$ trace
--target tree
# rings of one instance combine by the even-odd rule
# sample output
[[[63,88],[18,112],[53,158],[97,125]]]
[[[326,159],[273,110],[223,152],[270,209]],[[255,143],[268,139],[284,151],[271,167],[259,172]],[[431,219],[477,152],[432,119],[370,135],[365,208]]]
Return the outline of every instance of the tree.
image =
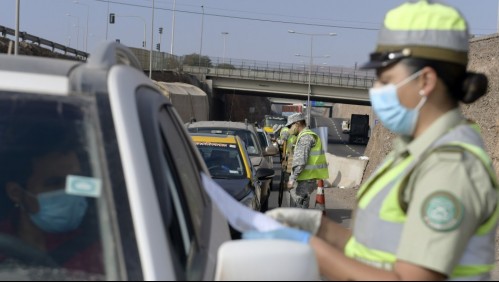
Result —
[[[235,67],[231,64],[225,63],[221,63],[223,64],[219,64],[218,67],[218,68],[229,69],[235,69]]]
[[[192,66],[211,67],[213,66],[211,60],[208,56],[201,56],[200,58],[199,54],[193,53],[192,54],[186,55],[185,56],[183,62],[186,65]]]

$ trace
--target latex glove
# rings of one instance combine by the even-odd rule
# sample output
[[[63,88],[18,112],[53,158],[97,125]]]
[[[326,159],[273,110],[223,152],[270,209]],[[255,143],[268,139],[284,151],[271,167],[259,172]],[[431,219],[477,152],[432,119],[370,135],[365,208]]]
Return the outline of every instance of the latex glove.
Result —
[[[265,232],[253,231],[248,231],[243,233],[242,236],[243,239],[280,239],[296,241],[304,244],[308,244],[310,239],[311,235],[310,233],[302,230],[291,228],[283,228],[275,230]]]
[[[293,188],[295,182],[293,180],[289,180],[287,184],[287,186],[288,190]]]
[[[312,209],[290,208],[276,208],[266,212],[266,216],[267,215],[281,223],[285,225],[293,228],[297,228],[309,232],[313,235],[317,234],[317,230],[318,231],[321,224],[322,214],[321,210]]]

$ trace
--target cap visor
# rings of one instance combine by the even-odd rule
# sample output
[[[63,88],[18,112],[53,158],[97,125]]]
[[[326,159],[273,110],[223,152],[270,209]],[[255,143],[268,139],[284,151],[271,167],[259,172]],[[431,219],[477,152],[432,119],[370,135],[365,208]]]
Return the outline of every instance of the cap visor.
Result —
[[[372,69],[376,69],[384,66],[383,62],[377,61],[371,61],[369,62],[368,62],[359,67],[359,69],[363,70]]]
[[[363,70],[370,69],[374,69],[383,68],[393,64],[401,60],[399,59],[392,59],[394,60],[375,61],[371,61],[366,63],[359,68],[359,69]]]

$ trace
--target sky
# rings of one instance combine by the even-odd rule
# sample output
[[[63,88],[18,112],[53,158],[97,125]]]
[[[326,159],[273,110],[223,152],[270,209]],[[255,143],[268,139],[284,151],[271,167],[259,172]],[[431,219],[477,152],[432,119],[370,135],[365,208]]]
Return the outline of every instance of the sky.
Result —
[[[309,63],[311,51],[315,65],[354,67],[367,61],[370,52],[374,50],[378,31],[381,26],[386,12],[404,2],[400,0],[175,0],[20,0],[20,30],[59,43],[90,52],[102,41],[119,39],[121,43],[131,47],[141,48],[144,37],[149,51],[153,32],[153,50],[160,41],[162,51],[170,53],[173,45],[173,55],[185,55],[195,53],[229,61],[230,59],[305,64]],[[496,33],[498,28],[498,0],[448,0],[447,3],[457,7],[468,21],[471,33],[479,36]],[[16,0],[0,0],[0,25],[15,29]],[[108,24],[108,11],[115,14],[115,24]],[[159,36],[159,27],[163,27],[163,35]],[[314,37],[297,33],[318,34]],[[330,33],[336,33],[336,36],[326,36]],[[171,30],[175,26],[173,39]],[[152,28],[153,12],[154,24]],[[294,30],[294,34],[287,31]]]

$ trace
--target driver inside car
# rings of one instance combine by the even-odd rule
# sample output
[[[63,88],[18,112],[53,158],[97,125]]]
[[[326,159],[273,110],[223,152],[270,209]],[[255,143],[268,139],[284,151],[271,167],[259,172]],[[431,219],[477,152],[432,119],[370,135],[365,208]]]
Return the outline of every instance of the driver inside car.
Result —
[[[22,131],[14,131],[3,140],[1,156],[2,162],[1,178],[2,182],[2,220],[0,224],[0,233],[2,241],[10,243],[10,251],[5,248],[0,248],[0,263],[7,261],[12,261],[24,264],[84,271],[88,273],[103,273],[102,258],[99,244],[89,238],[82,240],[81,237],[90,234],[82,231],[81,225],[89,209],[89,201],[86,197],[69,194],[65,191],[66,179],[68,175],[82,175],[82,168],[79,155],[77,138],[68,133],[67,127],[45,127],[37,124],[37,128],[29,128]]]

